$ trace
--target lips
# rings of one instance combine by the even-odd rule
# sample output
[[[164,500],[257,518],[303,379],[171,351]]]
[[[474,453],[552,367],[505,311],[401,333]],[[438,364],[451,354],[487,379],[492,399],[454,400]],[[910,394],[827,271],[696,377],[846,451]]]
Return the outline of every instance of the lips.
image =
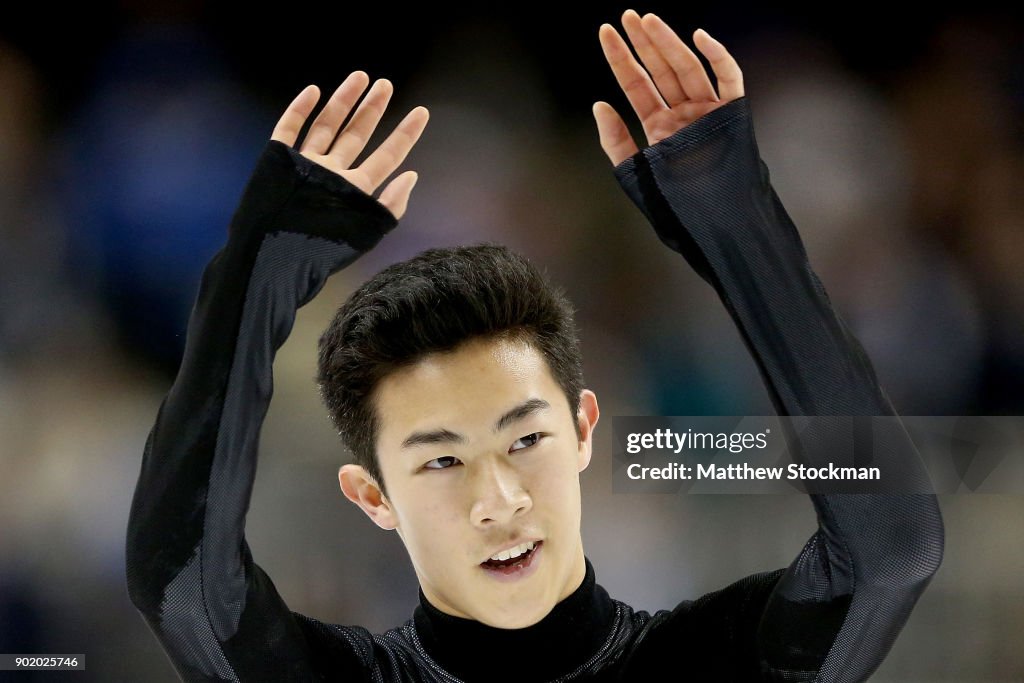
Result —
[[[543,541],[535,541],[532,548],[515,558],[500,559],[496,560],[492,557],[508,554],[509,548],[480,563],[480,567],[493,578],[504,581],[521,579],[530,575],[535,570],[543,549]],[[520,546],[512,546],[511,550],[516,550]]]
[[[531,539],[519,541],[502,549],[497,551],[490,556],[489,560],[493,562],[505,561],[519,557],[534,549],[538,540]]]

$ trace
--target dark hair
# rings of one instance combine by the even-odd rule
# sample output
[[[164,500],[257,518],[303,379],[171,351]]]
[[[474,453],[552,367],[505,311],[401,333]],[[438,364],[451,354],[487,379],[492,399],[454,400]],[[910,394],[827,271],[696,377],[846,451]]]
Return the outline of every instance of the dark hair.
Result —
[[[560,385],[575,418],[583,388],[582,361],[572,306],[560,288],[556,287],[524,257],[499,244],[483,243],[469,246],[429,249],[410,259],[386,267],[358,288],[343,304],[319,340],[318,382],[322,399],[343,442],[386,493],[374,446],[381,422],[373,406],[374,392],[380,381],[393,370],[415,363],[430,353],[454,350],[466,341],[481,338],[503,338],[528,342],[543,355],[556,382]],[[579,421],[572,419],[579,439]]]

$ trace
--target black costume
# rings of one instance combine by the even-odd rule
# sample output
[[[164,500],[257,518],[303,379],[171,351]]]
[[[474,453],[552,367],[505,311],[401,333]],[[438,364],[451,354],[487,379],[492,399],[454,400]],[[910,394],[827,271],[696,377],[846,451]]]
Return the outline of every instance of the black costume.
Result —
[[[351,263],[397,224],[392,214],[369,195],[280,142],[269,141],[230,226],[228,242],[206,268],[191,318],[184,359],[147,441],[127,535],[127,579],[130,594],[184,679],[191,681],[489,681],[861,681],[878,667],[941,560],[945,530],[933,495],[811,495],[820,526],[790,567],[752,575],[723,589],[650,616],[611,598],[597,583],[588,558],[584,583],[541,621],[526,629],[504,630],[441,613],[423,597],[409,622],[377,636],[358,626],[329,625],[290,611],[252,557],[244,538],[244,522],[255,474],[259,431],[272,395],[272,360],[291,330],[296,310],[319,292],[328,276]],[[756,360],[779,415],[894,415],[862,348],[835,313],[773,188],[755,141],[746,97],[734,100],[620,164],[614,174],[664,243],[681,254],[718,292]],[[903,432],[890,435],[880,451],[912,471],[921,466],[915,450]],[[821,457],[808,447],[802,456],[810,464]]]

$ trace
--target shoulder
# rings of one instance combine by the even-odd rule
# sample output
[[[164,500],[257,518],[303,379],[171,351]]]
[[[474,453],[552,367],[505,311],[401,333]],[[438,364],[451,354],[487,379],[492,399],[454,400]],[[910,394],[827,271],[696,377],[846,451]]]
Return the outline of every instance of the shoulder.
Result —
[[[293,616],[304,636],[317,672],[348,672],[365,674],[372,670],[374,663],[373,637],[365,627],[325,623],[313,618],[294,612]]]
[[[381,633],[373,633],[361,626],[325,623],[296,613],[295,617],[307,638],[317,669],[326,679],[335,680],[341,672],[352,672],[352,680],[393,681],[412,681],[445,683],[447,674],[429,657],[417,638],[412,619]]]
[[[758,680],[759,665],[755,650],[757,629],[771,593],[786,570],[782,568],[748,575],[722,588],[699,597],[682,601],[675,608],[660,610],[652,614],[630,610],[633,626],[627,658],[623,665],[633,679],[641,680],[646,676],[657,678],[657,671],[678,670],[719,680]]]

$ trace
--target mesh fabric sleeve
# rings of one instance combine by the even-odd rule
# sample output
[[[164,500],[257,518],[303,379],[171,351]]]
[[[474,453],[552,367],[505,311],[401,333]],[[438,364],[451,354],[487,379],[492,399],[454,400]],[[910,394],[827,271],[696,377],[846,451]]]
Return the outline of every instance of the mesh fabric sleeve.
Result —
[[[371,654],[369,634],[358,628],[334,627],[334,646],[316,645],[326,631],[314,620],[289,611],[265,572],[254,562],[243,532],[255,475],[260,429],[271,399],[273,358],[292,330],[296,311],[320,292],[327,278],[376,244],[398,222],[386,207],[340,176],[312,162],[284,143],[270,140],[261,155],[229,227],[227,242],[206,267],[189,321],[184,356],[177,376],[162,402],[144,448],[141,470],[131,507],[126,542],[127,585],[130,598],[148,622],[182,679],[190,681],[320,680],[319,672],[329,669],[337,680],[366,680]]]
[[[620,163],[614,170],[615,178],[653,226],[660,241],[683,256],[693,269],[716,290],[756,363],[778,414],[786,416],[896,416],[862,347],[832,307],[825,290],[809,264],[802,241],[770,183],[769,171],[759,155],[746,96],[724,105]],[[836,683],[866,680],[884,659],[918,599],[941,563],[945,535],[941,514],[916,449],[897,418],[885,421],[890,427],[875,435],[873,456],[926,493],[886,494],[810,494],[819,526],[789,568],[738,583],[701,601],[681,605],[662,631],[685,637],[709,637],[686,631],[699,615],[722,639],[734,640],[737,656],[718,672],[718,680],[814,681]],[[840,438],[826,429],[798,437],[786,434],[802,463],[827,466],[830,439]]]

